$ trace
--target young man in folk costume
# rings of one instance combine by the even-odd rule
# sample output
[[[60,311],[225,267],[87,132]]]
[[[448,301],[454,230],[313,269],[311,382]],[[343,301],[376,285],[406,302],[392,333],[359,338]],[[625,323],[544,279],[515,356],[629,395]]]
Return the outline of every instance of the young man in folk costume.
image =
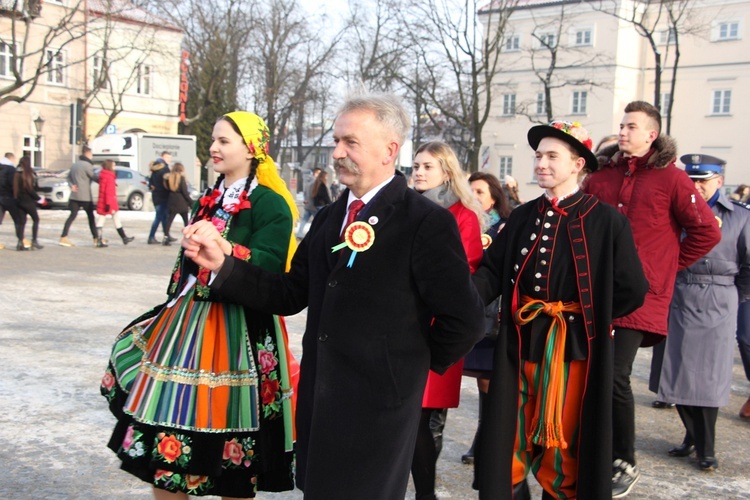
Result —
[[[611,207],[580,191],[576,180],[583,169],[594,171],[598,166],[587,131],[580,124],[557,121],[529,129],[528,142],[536,150],[535,171],[539,186],[545,189],[545,195],[513,210],[503,231],[494,239],[473,279],[486,303],[501,295],[503,314],[495,354],[495,363],[476,452],[476,482],[481,498],[530,498],[526,477],[531,470],[544,490],[544,498],[602,499],[611,493],[611,407],[613,343],[610,326],[612,318],[624,315],[640,307],[648,287],[636,252],[628,220]]]

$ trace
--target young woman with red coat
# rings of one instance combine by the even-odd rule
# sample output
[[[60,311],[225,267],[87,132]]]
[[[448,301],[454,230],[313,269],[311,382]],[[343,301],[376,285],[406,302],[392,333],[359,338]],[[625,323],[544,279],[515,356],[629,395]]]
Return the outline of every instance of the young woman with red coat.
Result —
[[[485,218],[481,207],[473,195],[466,177],[453,150],[447,144],[440,142],[431,142],[420,146],[415,155],[412,175],[415,190],[450,211],[456,219],[465,253],[472,274],[480,264],[483,254],[481,235],[481,227]],[[434,499],[436,461],[442,446],[442,433],[448,408],[458,407],[463,366],[463,360],[451,366],[442,376],[430,371],[425,389],[415,451],[412,464],[412,476],[414,481],[417,499]]]
[[[96,209],[96,222],[97,234],[96,247],[100,248],[109,246],[103,240],[102,236],[104,223],[107,215],[111,215],[116,229],[122,240],[125,245],[134,240],[134,237],[128,237],[125,232],[119,217],[119,209],[116,188],[116,175],[114,167],[115,163],[111,160],[103,160],[102,167],[99,177],[99,191]]]

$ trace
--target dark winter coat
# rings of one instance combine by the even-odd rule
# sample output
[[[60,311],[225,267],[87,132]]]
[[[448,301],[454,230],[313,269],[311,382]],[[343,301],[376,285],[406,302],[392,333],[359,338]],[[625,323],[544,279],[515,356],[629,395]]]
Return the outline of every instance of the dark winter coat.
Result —
[[[583,336],[587,367],[578,440],[579,459],[577,488],[578,498],[597,500],[611,497],[613,341],[610,327],[612,319],[630,313],[641,305],[648,286],[636,252],[628,220],[611,207],[590,196],[584,195],[585,209],[581,208],[577,217],[569,217],[566,226],[576,267],[573,271],[577,281],[550,284],[560,296],[576,294],[584,312],[581,323],[568,325],[571,334]],[[482,414],[482,423],[476,451],[476,482],[482,499],[511,499],[513,451],[518,422],[518,404],[521,349],[521,331],[514,322],[512,311],[518,310],[520,301],[519,278],[526,265],[525,256],[537,251],[539,224],[544,222],[545,200],[544,196],[513,209],[506,225],[486,251],[482,264],[472,278],[486,304],[501,295],[501,319],[489,392]]]
[[[366,205],[357,218],[370,223],[376,235],[372,247],[356,255],[351,267],[347,267],[352,253],[348,248],[332,253],[332,247],[338,245],[348,199],[348,190],[334,203],[320,211],[294,257],[290,272],[283,276],[273,275],[234,259],[228,258],[212,286],[233,300],[269,312],[288,316],[308,307],[297,409],[297,482],[307,500],[392,499],[405,497],[416,437],[424,387],[429,368],[441,373],[466,354],[483,334],[483,307],[471,282],[469,269],[454,216],[449,212],[407,187],[404,176],[399,173]]]
[[[149,187],[151,191],[153,205],[159,205],[168,203],[169,196],[169,192],[165,186],[164,181],[165,176],[170,173],[169,167],[163,159],[159,158],[151,165],[151,173],[149,179]]]
[[[187,182],[184,176],[176,173],[169,173],[164,180],[164,185],[169,192],[168,203],[168,208],[170,213],[177,214],[186,213],[190,211],[193,201],[190,196],[187,186]],[[176,190],[170,190],[169,177],[173,175],[180,175],[180,181]]]
[[[601,168],[586,177],[582,185],[584,191],[615,207],[629,219],[638,253],[650,286],[644,305],[633,313],[614,321],[614,326],[647,332],[643,342],[644,346],[652,345],[668,334],[667,319],[677,271],[685,268],[710,251],[720,240],[721,234],[712,212],[684,171],[675,166],[676,144],[669,136],[660,136],[642,160],[636,157],[624,158],[616,145],[605,149],[600,155]]]

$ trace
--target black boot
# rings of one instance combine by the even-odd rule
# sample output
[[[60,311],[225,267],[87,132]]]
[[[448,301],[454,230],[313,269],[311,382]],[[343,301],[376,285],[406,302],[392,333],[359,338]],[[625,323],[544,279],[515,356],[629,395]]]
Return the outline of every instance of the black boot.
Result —
[[[434,409],[431,411],[429,425],[435,443],[436,451],[436,457],[439,456],[442,449],[443,433],[447,416],[447,409]]]
[[[134,240],[134,237],[128,237],[125,232],[123,227],[119,227],[121,228],[117,228],[118,233],[120,236],[124,245],[126,245]]]
[[[31,248],[32,250],[36,250],[43,249],[43,246],[39,244],[37,240],[35,239],[32,240]]]
[[[17,251],[26,251],[30,249],[24,245],[23,240],[19,240],[19,241],[17,244]]]
[[[107,244],[103,242],[102,233],[102,228],[97,228],[97,232],[96,245],[95,243],[96,248],[101,248],[108,247],[108,245]]]
[[[477,427],[472,443],[470,447],[466,454],[462,455],[461,459],[462,463],[467,464],[474,464],[474,454],[475,448],[478,438],[480,432],[481,424],[481,420],[482,410],[486,396],[487,395],[479,390],[479,409],[478,416]]]
[[[531,496],[529,487],[527,482],[528,481],[524,480],[512,486],[513,487],[512,496],[513,500],[531,500]]]

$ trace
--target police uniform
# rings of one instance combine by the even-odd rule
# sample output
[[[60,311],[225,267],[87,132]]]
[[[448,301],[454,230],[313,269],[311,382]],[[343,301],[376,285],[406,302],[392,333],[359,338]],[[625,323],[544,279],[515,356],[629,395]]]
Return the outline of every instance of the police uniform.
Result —
[[[735,205],[719,189],[708,202],[721,230],[721,240],[710,252],[677,275],[669,317],[669,328],[657,394],[660,400],[675,403],[686,430],[683,445],[669,451],[672,456],[686,456],[691,453],[694,446],[699,458],[699,467],[705,470],[712,470],[718,466],[714,453],[715,425],[719,407],[728,405],[731,388],[735,333],[737,325],[738,303],[750,300],[750,212]],[[695,180],[706,180],[722,174],[723,160],[707,155],[693,154],[680,157],[688,175]]]

